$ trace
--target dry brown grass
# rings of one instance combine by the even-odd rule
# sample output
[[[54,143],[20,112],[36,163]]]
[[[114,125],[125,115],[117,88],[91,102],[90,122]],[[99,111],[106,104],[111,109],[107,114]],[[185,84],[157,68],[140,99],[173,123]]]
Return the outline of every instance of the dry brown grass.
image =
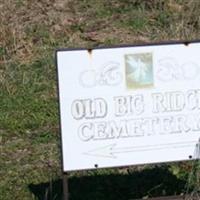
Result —
[[[64,47],[73,46],[104,45],[108,42],[109,44],[146,42],[168,40],[190,40],[199,38],[199,16],[200,2],[196,0],[187,1],[187,0],[180,1],[176,0],[158,0],[142,1],[134,0],[130,1],[126,0],[125,1],[111,0],[112,1],[97,0],[93,1],[89,0],[77,1],[79,0],[69,0],[65,1],[61,0],[26,1],[20,0],[9,0],[1,2],[0,11],[0,46],[3,50],[4,54],[0,56],[1,62],[7,62],[18,59],[22,62],[28,62],[47,48],[66,46]],[[141,19],[136,26],[133,22]]]

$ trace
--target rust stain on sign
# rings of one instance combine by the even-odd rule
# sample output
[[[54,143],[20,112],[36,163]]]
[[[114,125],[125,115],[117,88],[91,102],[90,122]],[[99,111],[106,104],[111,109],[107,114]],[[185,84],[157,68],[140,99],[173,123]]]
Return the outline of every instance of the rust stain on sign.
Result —
[[[186,46],[189,46],[190,42],[184,42],[185,47]]]
[[[94,50],[91,49],[89,49],[87,50],[89,55],[90,55],[91,58],[92,56],[92,51]]]

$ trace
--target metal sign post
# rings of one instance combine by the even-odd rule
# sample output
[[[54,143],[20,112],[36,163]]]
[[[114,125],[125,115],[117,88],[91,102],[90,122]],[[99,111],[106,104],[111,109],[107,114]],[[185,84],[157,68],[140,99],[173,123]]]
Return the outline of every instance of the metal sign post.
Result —
[[[69,191],[68,178],[68,174],[67,173],[63,173],[63,200],[69,200]]]

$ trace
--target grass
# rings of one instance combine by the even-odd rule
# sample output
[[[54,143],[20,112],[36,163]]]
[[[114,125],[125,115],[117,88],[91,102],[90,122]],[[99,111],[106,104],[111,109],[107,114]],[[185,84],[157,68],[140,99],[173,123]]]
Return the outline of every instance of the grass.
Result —
[[[200,38],[200,2],[196,0],[187,1],[173,0],[151,0],[147,1],[143,0],[113,0],[109,1],[105,0],[71,0],[67,1],[61,0],[56,1],[44,0],[41,1],[9,0],[0,3],[0,146],[1,153],[0,164],[0,199],[4,200],[17,199],[37,199],[35,195],[31,192],[28,186],[32,184],[36,185],[45,182],[50,182],[61,177],[60,164],[58,106],[56,88],[56,70],[54,60],[54,52],[56,48],[67,47],[87,47],[126,44],[144,43],[149,42],[169,40],[192,40]],[[74,177],[86,175],[95,175],[96,171],[71,175]],[[113,174],[113,172],[102,170],[101,174]],[[119,170],[114,170],[115,175],[123,172]],[[97,193],[99,197],[101,200],[101,194]],[[177,169],[181,169],[180,165]]]

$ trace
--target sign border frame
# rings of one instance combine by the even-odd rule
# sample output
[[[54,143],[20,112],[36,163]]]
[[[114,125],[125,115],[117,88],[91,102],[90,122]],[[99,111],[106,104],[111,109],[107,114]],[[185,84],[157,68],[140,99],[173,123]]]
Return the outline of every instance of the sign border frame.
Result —
[[[68,174],[69,172],[82,171],[91,170],[95,170],[99,167],[92,169],[72,170],[64,171],[63,146],[61,122],[61,112],[60,103],[61,99],[60,98],[59,83],[58,64],[58,52],[75,51],[82,50],[86,50],[91,53],[93,50],[104,49],[122,48],[131,47],[142,47],[155,46],[174,45],[183,45],[188,46],[191,44],[193,44],[200,43],[200,39],[196,39],[194,40],[177,40],[167,41],[157,42],[143,43],[129,44],[131,45],[126,44],[105,46],[93,47],[89,48],[85,47],[76,48],[57,48],[55,51],[55,55],[56,75],[56,84],[57,96],[59,119],[59,130],[60,140],[59,144],[60,148],[61,164],[61,169],[63,173],[64,174]],[[121,166],[111,167],[98,168],[101,169],[105,169],[116,168],[134,166],[132,165],[125,165]],[[182,160],[178,161],[172,161],[167,163],[170,163],[185,161],[188,161],[186,160]],[[189,156],[189,160],[193,159],[193,158],[190,154]],[[149,165],[155,163],[148,163]],[[159,162],[162,163],[164,162]]]

